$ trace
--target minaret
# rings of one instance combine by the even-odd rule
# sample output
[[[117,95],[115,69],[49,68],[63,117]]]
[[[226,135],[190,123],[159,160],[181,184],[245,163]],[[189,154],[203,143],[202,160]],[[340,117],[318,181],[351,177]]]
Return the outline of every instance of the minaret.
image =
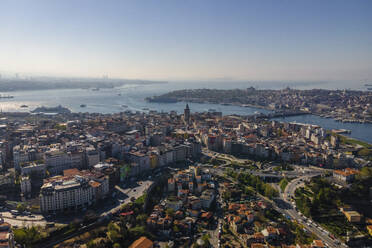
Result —
[[[186,104],[186,108],[184,110],[184,120],[188,125],[190,121],[190,111],[189,106],[190,105]]]

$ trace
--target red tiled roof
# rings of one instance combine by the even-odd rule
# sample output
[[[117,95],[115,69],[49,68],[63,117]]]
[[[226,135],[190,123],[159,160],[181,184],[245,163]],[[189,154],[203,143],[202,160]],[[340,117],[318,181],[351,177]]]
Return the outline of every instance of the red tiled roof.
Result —
[[[153,247],[153,242],[147,238],[143,236],[144,237],[141,237],[132,243],[129,247],[130,248],[149,248]]]

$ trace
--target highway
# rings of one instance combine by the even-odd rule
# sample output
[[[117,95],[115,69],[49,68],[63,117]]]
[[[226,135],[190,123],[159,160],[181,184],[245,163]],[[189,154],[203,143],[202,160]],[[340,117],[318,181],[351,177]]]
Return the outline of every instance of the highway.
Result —
[[[281,213],[286,216],[290,216],[291,219],[296,221],[303,225],[305,229],[309,232],[314,233],[318,238],[322,240],[325,245],[332,248],[349,247],[339,241],[340,240],[330,238],[328,234],[319,226],[312,223],[295,210],[295,208],[285,209],[278,207],[275,202],[259,194],[257,194],[261,199],[265,201],[270,202],[275,210]],[[322,174],[324,172],[321,170],[311,170],[304,174],[303,172],[296,171],[298,177],[289,182],[284,192],[279,195],[285,202],[291,206],[293,206],[289,198],[294,195],[296,188],[304,185],[304,181],[312,177],[317,176]],[[220,168],[209,168],[210,172],[216,175],[224,176],[224,169],[219,167]],[[230,181],[235,181],[235,179],[229,177]],[[268,174],[262,173],[259,174],[263,176]],[[244,172],[252,172],[246,170]]]
[[[294,208],[284,210],[286,214],[288,214],[291,218],[296,220],[304,226],[308,231],[313,233],[317,236],[324,242],[326,246],[334,248],[343,247],[349,247],[336,239],[332,239],[325,230],[312,221],[311,222],[299,212]],[[296,188],[304,186],[304,182],[314,176],[316,176],[316,174],[312,175],[308,175],[297,178],[289,182],[286,187],[284,192],[280,194],[281,198],[287,203],[292,205],[290,197],[294,197],[294,193]]]

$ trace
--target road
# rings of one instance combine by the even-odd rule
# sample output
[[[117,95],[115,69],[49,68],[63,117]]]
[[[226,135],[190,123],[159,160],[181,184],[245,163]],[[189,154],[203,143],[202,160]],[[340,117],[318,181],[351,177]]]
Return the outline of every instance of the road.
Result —
[[[285,209],[278,207],[276,203],[265,197],[259,194],[257,194],[261,199],[265,201],[270,202],[275,210],[281,213],[286,216],[290,216],[292,220],[296,220],[303,225],[306,230],[313,233],[327,245],[327,246],[332,248],[347,247],[346,245],[342,244],[339,240],[330,238],[326,232],[320,227],[308,222],[302,215],[293,208]],[[304,181],[312,177],[322,174],[322,170],[313,170],[313,171],[292,180],[287,186],[284,192],[280,194],[281,198],[286,202],[291,205],[292,205],[290,201],[290,196],[294,196],[294,191],[295,193],[296,188],[304,184]],[[225,176],[223,170],[220,168],[209,168],[212,174],[221,176]],[[232,181],[236,180],[233,178],[228,178]]]
[[[119,201],[119,203],[117,206],[110,209],[101,213],[101,216],[106,216],[110,214],[113,214],[119,211],[122,206],[130,202],[130,200],[133,196],[136,199],[143,195],[146,190],[153,184],[153,181],[148,180],[146,181],[139,181],[137,186],[132,188],[124,189],[123,189],[118,185],[114,187],[120,192],[123,193],[126,198]]]
[[[14,217],[9,211],[6,211],[1,213],[1,217],[3,218],[5,222],[7,222],[13,226],[11,227],[17,227],[25,226],[29,227],[34,226],[45,226],[47,222],[42,215],[37,215],[33,214],[34,217],[24,216],[19,215],[19,216]]]
[[[217,225],[216,229],[212,230],[208,232],[210,234],[210,238],[209,240],[212,246],[212,247],[218,248],[220,243],[220,239],[219,235],[222,231],[223,218],[222,201],[222,196],[221,198],[222,193],[221,188],[218,184],[218,193],[216,197],[216,217]]]
[[[291,218],[296,220],[302,224],[308,231],[313,233],[317,236],[329,247],[334,248],[343,247],[347,247],[346,245],[341,243],[339,240],[330,238],[326,231],[319,226],[313,222],[311,222],[299,212],[294,208],[284,210],[286,214],[288,214]],[[281,198],[286,202],[292,205],[290,197],[294,197],[295,189],[304,185],[304,181],[310,178],[317,175],[308,175],[297,178],[289,182],[284,192],[280,194]]]
[[[268,168],[270,169],[264,170],[250,170],[247,168],[240,168],[246,172],[247,172],[253,175],[258,176],[262,178],[267,177],[276,178],[280,179],[284,177],[292,178],[301,176],[306,174],[310,174],[314,172],[315,171],[324,171],[324,169],[314,168],[309,168],[302,166],[294,166],[294,170],[290,171],[272,171],[273,167]],[[233,161],[236,162],[243,163],[248,162],[252,162],[251,160],[247,159],[242,159],[234,157],[234,156],[207,150],[208,149],[203,148],[203,154],[210,157],[216,157],[226,162],[226,164],[219,166],[223,168],[228,167],[229,167]],[[234,170],[238,171],[241,170],[237,168]]]

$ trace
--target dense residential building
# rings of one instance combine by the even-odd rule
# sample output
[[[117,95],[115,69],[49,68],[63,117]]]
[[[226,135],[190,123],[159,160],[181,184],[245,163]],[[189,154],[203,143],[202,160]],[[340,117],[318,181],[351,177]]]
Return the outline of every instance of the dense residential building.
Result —
[[[6,222],[1,218],[0,221],[0,248],[14,248],[15,246],[14,236],[10,224]]]
[[[215,111],[192,113],[187,105],[182,116],[174,112],[168,114],[154,111],[132,113],[102,114],[77,113],[52,116],[30,126],[22,119],[20,123],[9,122],[9,135],[13,138],[8,142],[0,142],[1,160],[7,170],[0,175],[1,200],[21,200],[27,203],[36,200],[29,198],[39,195],[40,208],[43,213],[72,212],[86,209],[109,196],[117,203],[121,205],[122,200],[120,187],[130,187],[134,182],[145,179],[157,181],[165,179],[166,190],[146,221],[147,228],[155,235],[167,239],[176,239],[184,235],[188,237],[201,228],[212,227],[219,217],[215,215],[216,206],[221,203],[221,194],[227,192],[236,202],[223,202],[226,215],[223,222],[238,238],[241,243],[251,246],[288,244],[289,231],[283,229],[276,221],[262,225],[258,224],[272,209],[270,205],[254,196],[250,195],[257,185],[235,187],[245,178],[239,178],[239,174],[248,169],[252,175],[258,175],[248,180],[278,181],[287,174],[293,178],[315,167],[321,172],[325,168],[334,174],[326,179],[339,187],[347,187],[346,183],[353,183],[363,167],[369,167],[371,163],[367,156],[362,156],[366,151],[363,147],[346,143],[339,135],[337,130],[325,130],[321,126],[291,122],[271,121],[264,116],[250,116],[224,115]],[[229,185],[224,192],[220,192],[220,184],[229,168],[236,172],[232,179],[238,178],[238,181]],[[343,212],[348,221],[359,225],[363,224],[363,216],[350,209]],[[294,163],[298,170],[280,173],[272,168],[283,170],[290,168]],[[9,192],[17,192],[15,199],[8,199]],[[260,189],[262,194],[274,190],[266,187]],[[123,201],[135,200],[131,197]]]

